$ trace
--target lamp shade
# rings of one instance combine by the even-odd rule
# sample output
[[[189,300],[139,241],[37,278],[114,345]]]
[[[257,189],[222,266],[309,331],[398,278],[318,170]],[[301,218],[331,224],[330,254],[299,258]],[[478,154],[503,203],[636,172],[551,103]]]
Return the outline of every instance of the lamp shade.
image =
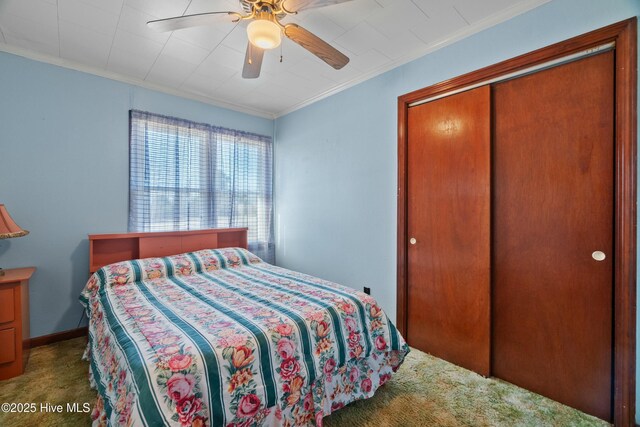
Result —
[[[10,238],[21,237],[27,235],[30,231],[24,230],[17,225],[13,220],[6,209],[5,204],[0,204],[0,239],[5,239]]]
[[[266,50],[275,48],[279,46],[281,42],[281,28],[275,23],[266,19],[259,19],[251,22],[247,28],[248,39],[253,45]]]

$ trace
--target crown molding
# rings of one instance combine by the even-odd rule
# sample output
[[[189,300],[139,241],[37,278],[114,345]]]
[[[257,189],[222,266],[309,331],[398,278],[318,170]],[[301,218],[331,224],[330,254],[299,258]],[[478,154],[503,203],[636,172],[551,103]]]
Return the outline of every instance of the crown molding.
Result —
[[[155,91],[227,109],[259,117],[273,120],[276,116],[270,112],[251,108],[233,103],[195,94],[185,91],[164,86],[102,69],[81,64],[77,62],[50,55],[34,52],[27,49],[0,43],[0,51],[19,56],[32,60],[49,64],[89,74]]]
[[[536,8],[552,0],[528,0],[505,9],[495,14],[478,21],[455,32],[448,36],[400,58],[364,74],[359,77],[338,85],[326,91],[275,114],[275,118],[278,118],[310,105],[316,102],[345,90],[400,66],[401,66],[440,49],[512,18]]]
[[[12,54],[36,61],[94,75],[116,81],[215,106],[259,117],[273,120],[303,108],[312,104],[419,58],[514,17],[545,4],[552,0],[528,0],[517,4],[463,28],[444,38],[389,63],[365,73],[359,77],[340,84],[328,90],[292,106],[277,113],[248,107],[234,103],[156,84],[102,69],[81,64],[77,62],[50,55],[35,52],[22,48],[6,44],[0,43],[0,51]]]

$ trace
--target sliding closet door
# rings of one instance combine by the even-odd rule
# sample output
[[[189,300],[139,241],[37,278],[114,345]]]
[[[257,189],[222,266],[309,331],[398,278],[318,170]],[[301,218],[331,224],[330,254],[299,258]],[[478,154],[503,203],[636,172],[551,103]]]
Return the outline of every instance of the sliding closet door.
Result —
[[[490,201],[490,90],[487,86],[410,108],[408,112],[408,206],[407,216],[408,248],[408,268],[407,339],[410,345],[434,355],[485,375],[489,375],[490,287],[489,277]]]
[[[608,52],[495,85],[493,92],[494,110],[493,175],[493,230],[492,371],[495,376],[607,420],[611,419],[612,367],[613,228],[614,162],[614,74],[613,52]]]

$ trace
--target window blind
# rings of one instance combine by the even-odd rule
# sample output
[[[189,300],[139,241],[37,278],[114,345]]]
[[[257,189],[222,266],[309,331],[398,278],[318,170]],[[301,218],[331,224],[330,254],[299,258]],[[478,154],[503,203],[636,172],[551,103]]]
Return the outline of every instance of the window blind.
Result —
[[[272,199],[272,141],[270,137],[134,110],[130,110],[130,180],[129,231],[136,232],[193,230],[211,228],[248,227],[249,250],[270,263],[274,262]]]

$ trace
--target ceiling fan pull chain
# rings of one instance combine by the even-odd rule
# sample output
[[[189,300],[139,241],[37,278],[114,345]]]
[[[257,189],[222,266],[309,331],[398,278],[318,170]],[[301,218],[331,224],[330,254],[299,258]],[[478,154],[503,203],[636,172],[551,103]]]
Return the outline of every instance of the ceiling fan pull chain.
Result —
[[[283,48],[281,43],[280,48],[281,52],[280,53],[280,61],[278,62],[282,63],[283,61]]]

